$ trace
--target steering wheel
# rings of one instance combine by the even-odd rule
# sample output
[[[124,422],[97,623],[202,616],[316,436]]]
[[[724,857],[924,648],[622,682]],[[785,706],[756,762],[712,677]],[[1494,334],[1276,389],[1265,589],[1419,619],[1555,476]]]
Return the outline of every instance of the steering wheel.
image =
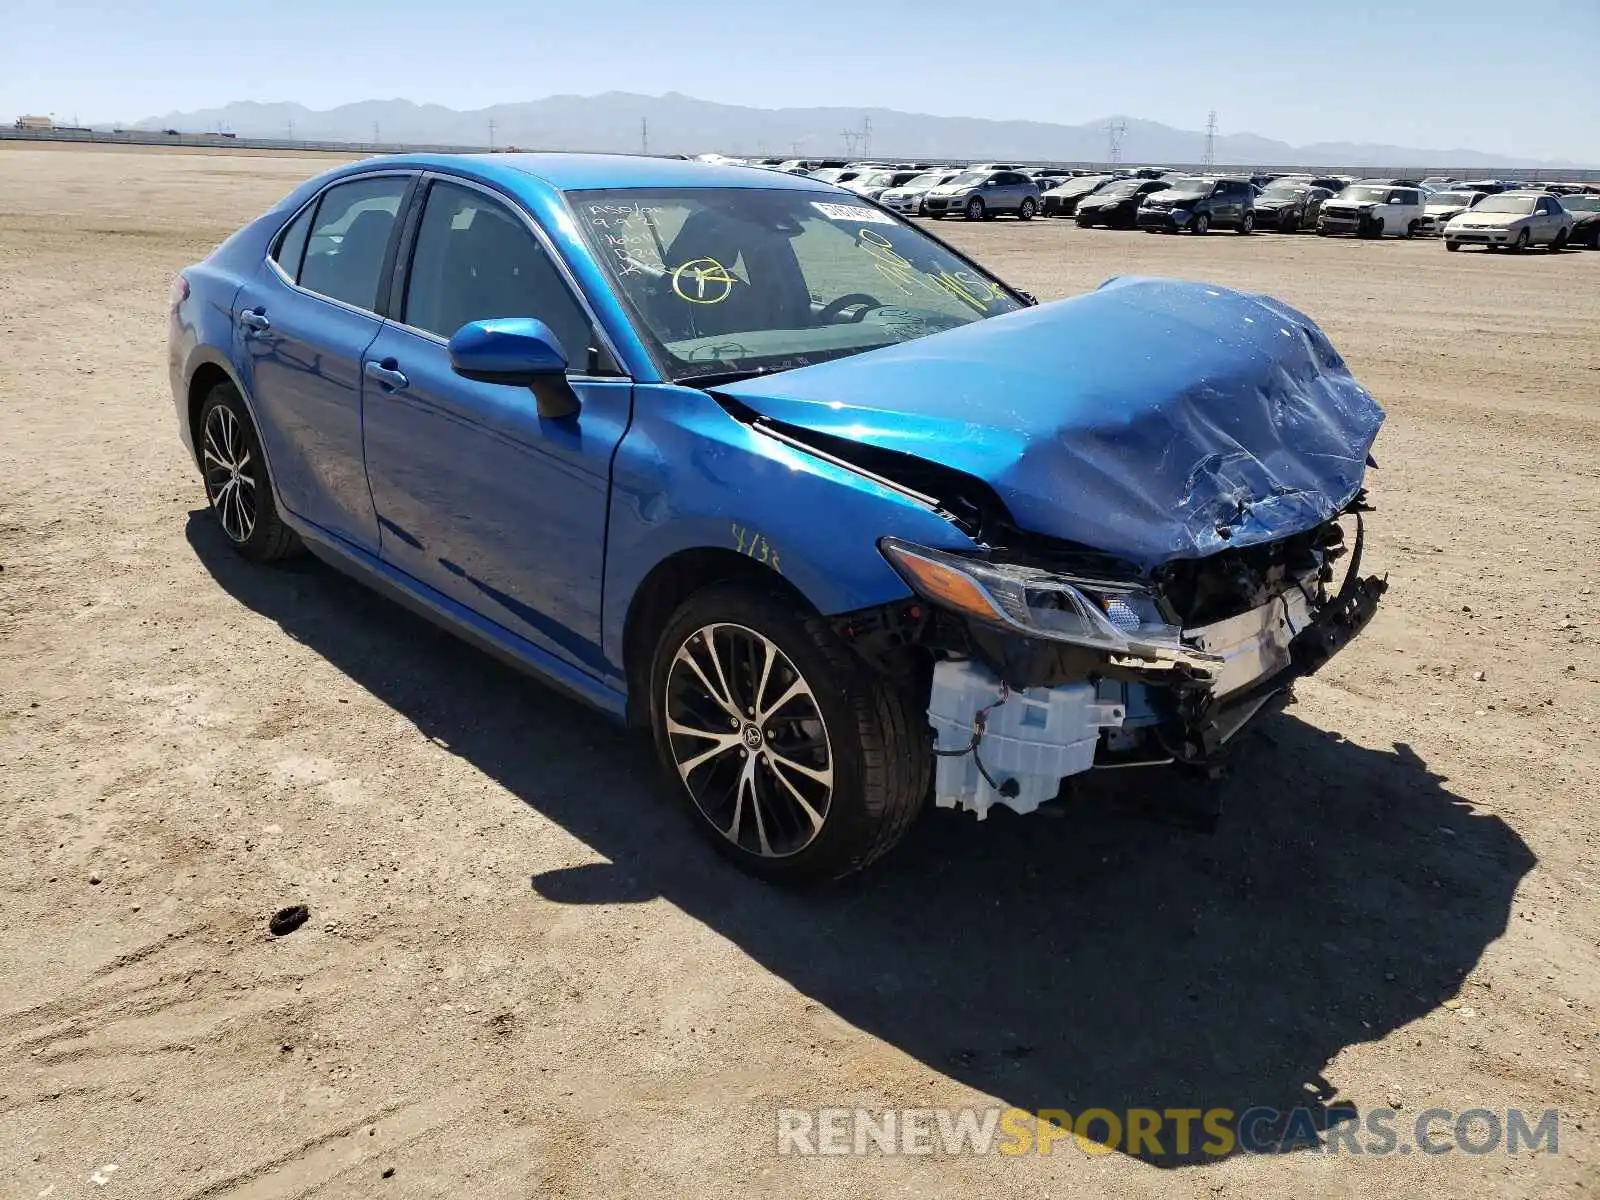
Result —
[[[860,311],[850,319],[850,323],[859,323],[870,310],[884,307],[884,303],[869,295],[860,293],[851,293],[840,297],[830,302],[817,314],[818,320],[824,323],[836,323],[845,311],[854,307],[859,307]]]

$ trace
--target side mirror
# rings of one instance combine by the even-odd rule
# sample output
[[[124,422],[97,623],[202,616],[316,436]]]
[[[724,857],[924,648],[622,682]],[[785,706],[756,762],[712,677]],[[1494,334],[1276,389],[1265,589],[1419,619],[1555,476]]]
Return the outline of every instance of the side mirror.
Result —
[[[529,387],[534,393],[541,418],[558,419],[577,415],[581,406],[566,379],[568,360],[558,338],[543,321],[532,318],[496,318],[472,322],[459,329],[447,344],[452,366],[456,373],[474,381]]]

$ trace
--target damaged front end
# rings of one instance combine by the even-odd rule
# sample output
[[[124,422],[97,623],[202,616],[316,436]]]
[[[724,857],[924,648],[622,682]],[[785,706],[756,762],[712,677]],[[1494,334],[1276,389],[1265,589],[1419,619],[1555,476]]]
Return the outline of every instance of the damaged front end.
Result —
[[[1149,571],[1109,571],[1106,556],[1046,547],[1031,538],[1026,553],[996,549],[982,556],[956,554],[885,539],[881,549],[921,600],[839,618],[840,635],[879,668],[925,689],[934,741],[936,801],[984,815],[995,802],[1026,814],[1057,795],[1064,779],[1093,769],[1165,765],[1209,770],[1222,747],[1255,717],[1289,702],[1294,681],[1315,671],[1368,624],[1387,585],[1380,577],[1362,575],[1364,493],[1358,493],[1334,519],[1279,541],[1229,550],[1201,559],[1176,560]]]

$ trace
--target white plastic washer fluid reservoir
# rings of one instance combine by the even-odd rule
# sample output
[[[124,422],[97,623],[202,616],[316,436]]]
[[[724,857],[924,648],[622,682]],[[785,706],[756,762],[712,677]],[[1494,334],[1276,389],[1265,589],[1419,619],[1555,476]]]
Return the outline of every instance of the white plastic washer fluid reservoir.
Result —
[[[993,804],[1001,803],[1022,814],[1030,813],[1057,794],[1062,779],[1091,769],[1101,729],[1121,727],[1125,714],[1122,704],[1101,702],[1089,682],[1008,692],[1001,680],[984,666],[969,660],[939,662],[935,667],[928,714],[940,755],[936,760],[935,791],[937,805],[972,810],[982,819]],[[979,731],[979,713],[987,710]]]

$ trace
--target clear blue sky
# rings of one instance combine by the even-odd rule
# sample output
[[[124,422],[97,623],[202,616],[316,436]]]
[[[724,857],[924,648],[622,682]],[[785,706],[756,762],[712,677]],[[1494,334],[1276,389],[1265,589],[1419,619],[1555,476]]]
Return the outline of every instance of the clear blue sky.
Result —
[[[1425,5],[1403,0],[1252,0],[989,4],[934,0],[911,6],[817,0],[807,4],[714,0],[669,4],[624,0],[566,3],[424,0],[118,0],[13,0],[0,24],[0,119],[31,111],[91,121],[129,120],[243,100],[294,100],[318,109],[360,99],[397,97],[467,109],[561,93],[678,91],[713,101],[769,107],[840,104],[932,113],[1079,123],[1118,112],[1196,130],[1215,107],[1222,132],[1248,131],[1298,144],[1340,139],[1600,162],[1600,0],[1451,0]]]

